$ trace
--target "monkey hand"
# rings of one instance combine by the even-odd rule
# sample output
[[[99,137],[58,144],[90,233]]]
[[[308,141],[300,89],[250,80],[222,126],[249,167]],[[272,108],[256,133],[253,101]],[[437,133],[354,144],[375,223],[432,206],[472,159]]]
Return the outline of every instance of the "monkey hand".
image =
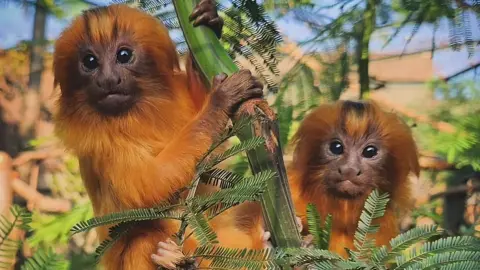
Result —
[[[250,70],[246,69],[242,69],[229,77],[225,74],[220,74],[215,77],[213,83],[213,91],[211,95],[211,101],[213,105],[221,108],[231,117],[242,103],[247,100],[254,98],[259,98],[263,96],[263,85],[257,78],[253,76]]]
[[[193,21],[193,25],[195,26],[203,25],[208,27],[214,31],[218,38],[221,38],[222,30],[224,23],[223,19],[218,15],[216,5],[214,0],[201,0],[195,8],[189,17],[190,21]]]
[[[302,221],[300,217],[296,216],[295,219],[297,227],[297,230],[300,232],[298,233],[302,233],[303,229],[303,226]]]
[[[314,243],[313,241],[314,239],[312,234],[309,234],[304,237],[302,237],[301,243],[301,247],[308,248],[312,248],[314,247]]]
[[[263,249],[269,249],[273,248],[273,246],[270,240],[271,236],[271,233],[269,231],[261,230],[261,234],[260,236],[263,242]]]
[[[176,269],[180,267],[180,269],[196,269],[191,267],[194,266],[195,262],[189,261],[185,259],[185,256],[178,245],[173,241],[171,239],[167,239],[167,240],[163,242],[159,242],[158,245],[157,253],[151,255],[153,262],[158,265],[164,269]]]

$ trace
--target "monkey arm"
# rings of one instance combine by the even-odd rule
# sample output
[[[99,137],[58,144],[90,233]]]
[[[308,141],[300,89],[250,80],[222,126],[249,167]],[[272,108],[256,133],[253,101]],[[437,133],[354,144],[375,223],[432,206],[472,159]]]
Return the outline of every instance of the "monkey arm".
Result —
[[[195,173],[195,169],[198,161],[208,150],[216,137],[219,136],[226,125],[229,118],[227,114],[219,107],[208,101],[202,110],[191,122],[187,124],[179,134],[171,141],[165,147],[155,158],[155,163],[159,170],[162,183],[169,183],[172,188],[176,190],[190,183]]]

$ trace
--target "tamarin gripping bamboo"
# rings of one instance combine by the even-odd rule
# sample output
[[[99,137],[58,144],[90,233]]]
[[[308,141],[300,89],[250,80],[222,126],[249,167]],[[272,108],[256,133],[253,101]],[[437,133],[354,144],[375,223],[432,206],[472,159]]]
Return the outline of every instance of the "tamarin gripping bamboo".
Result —
[[[209,95],[195,72],[193,61],[189,59],[186,73],[179,70],[179,61],[175,46],[165,26],[152,16],[125,5],[112,5],[86,11],[67,27],[56,42],[54,56],[54,68],[55,84],[61,88],[56,116],[56,132],[66,147],[77,155],[80,163],[81,175],[93,205],[95,217],[134,208],[152,207],[168,198],[171,194],[190,183],[194,175],[196,164],[201,156],[206,153],[212,142],[223,130],[238,104],[248,99],[262,96],[262,84],[246,69],[227,77],[221,74],[215,78],[212,91]],[[179,223],[172,221],[165,220],[144,222],[118,241],[103,257],[103,264],[106,270],[116,270],[157,269],[150,256],[157,251],[157,243],[164,241],[178,230]],[[262,248],[261,235],[250,235],[238,229],[233,211],[228,211],[213,220],[212,225],[217,234],[220,245],[235,248]],[[223,25],[212,0],[202,0],[191,15],[194,25],[205,25],[211,27],[219,36]],[[184,246],[186,252],[193,250],[197,244],[194,238],[190,236]],[[103,227],[98,230],[101,241],[108,237],[108,228]],[[169,262],[157,260],[158,263],[170,266]]]
[[[393,113],[383,111],[373,102],[338,101],[332,104],[321,105],[308,115],[301,124],[293,139],[294,151],[293,161],[288,167],[288,175],[293,199],[297,213],[302,218],[303,228],[307,228],[305,215],[307,203],[315,203],[323,219],[328,214],[332,214],[332,231],[329,249],[346,256],[345,248],[354,249],[353,241],[359,218],[366,198],[374,188],[390,193],[390,198],[385,215],[379,220],[380,228],[376,238],[376,245],[388,245],[389,240],[398,234],[397,212],[411,208],[410,186],[408,179],[409,172],[419,175],[419,166],[416,146],[409,127]]]

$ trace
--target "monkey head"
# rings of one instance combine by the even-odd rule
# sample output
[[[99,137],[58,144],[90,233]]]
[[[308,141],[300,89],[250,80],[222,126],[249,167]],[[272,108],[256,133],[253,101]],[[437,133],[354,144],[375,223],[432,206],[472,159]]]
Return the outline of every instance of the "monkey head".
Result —
[[[399,118],[395,114],[382,111],[375,103],[368,102],[339,101],[333,104],[327,104],[319,106],[305,118],[295,136],[293,141],[295,145],[293,167],[302,173],[304,188],[309,189],[323,188],[333,195],[344,198],[355,198],[366,195],[376,188],[389,192],[396,185],[402,183],[394,183],[404,180],[411,170],[418,175],[419,170],[416,146],[412,137],[409,127]]]
[[[121,115],[129,110],[143,98],[150,96],[160,96],[168,98],[170,86],[174,70],[179,68],[176,50],[165,26],[155,18],[137,9],[123,5],[110,5],[112,6],[90,9],[74,20],[72,24],[64,30],[55,44],[54,63],[54,69],[55,83],[60,85],[62,99],[73,108],[80,103],[87,103],[96,112],[102,115],[114,116]]]

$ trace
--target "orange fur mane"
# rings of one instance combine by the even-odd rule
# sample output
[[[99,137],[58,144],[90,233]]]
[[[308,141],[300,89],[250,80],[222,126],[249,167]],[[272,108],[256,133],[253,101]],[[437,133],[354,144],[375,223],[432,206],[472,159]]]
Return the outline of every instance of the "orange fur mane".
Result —
[[[55,46],[54,67],[55,83],[60,85],[61,93],[57,103],[58,111],[55,117],[56,123],[56,133],[62,140],[67,148],[79,156],[80,161],[86,159],[102,179],[107,179],[118,182],[116,186],[123,187],[120,193],[131,194],[132,197],[114,208],[119,208],[149,205],[132,205],[133,202],[143,202],[142,197],[148,190],[148,186],[156,183],[150,183],[145,179],[145,186],[137,185],[142,190],[137,193],[128,191],[132,188],[127,179],[134,179],[133,174],[153,162],[153,157],[160,152],[176,133],[180,132],[184,125],[194,117],[197,111],[190,97],[185,73],[179,72],[178,55],[164,25],[150,15],[124,5],[113,5],[106,8],[90,10],[74,20],[71,26],[62,33]],[[72,83],[73,74],[78,73],[79,47],[85,44],[108,46],[109,42],[117,39],[121,41],[125,36],[137,44],[137,50],[155,60],[155,69],[147,72],[153,76],[139,76],[137,82],[142,90],[142,97],[127,114],[117,117],[105,117],[86,104],[86,93],[76,88],[78,84]],[[109,183],[100,183],[103,187],[97,186],[88,188],[94,182],[90,181],[86,185],[89,192],[110,190]],[[167,194],[158,194],[155,199],[161,199]],[[182,113],[165,113],[172,111],[182,111]],[[122,179],[118,179],[118,175],[123,175]],[[172,184],[172,189],[178,186]]]

